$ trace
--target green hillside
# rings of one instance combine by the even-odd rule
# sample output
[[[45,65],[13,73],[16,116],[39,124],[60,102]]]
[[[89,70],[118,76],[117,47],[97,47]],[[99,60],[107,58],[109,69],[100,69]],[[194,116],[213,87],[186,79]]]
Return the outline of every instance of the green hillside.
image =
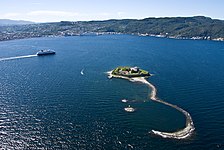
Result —
[[[8,40],[26,38],[34,37],[53,36],[70,36],[81,35],[104,34],[115,34],[119,33],[128,34],[133,34],[145,36],[147,35],[154,36],[185,39],[196,39],[219,40],[224,40],[224,21],[210,18],[202,16],[197,16],[195,17],[184,17],[150,18],[146,18],[141,20],[131,19],[114,20],[98,21],[82,21],[74,22],[64,21],[52,23],[31,24],[25,25],[4,26],[0,26],[0,40]]]

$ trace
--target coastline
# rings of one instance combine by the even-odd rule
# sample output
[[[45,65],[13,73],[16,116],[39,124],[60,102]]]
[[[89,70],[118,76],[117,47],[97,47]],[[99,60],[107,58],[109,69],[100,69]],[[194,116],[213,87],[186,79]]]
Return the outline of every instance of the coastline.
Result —
[[[185,115],[186,119],[186,121],[185,128],[182,129],[178,131],[172,132],[165,132],[153,130],[150,131],[150,133],[152,133],[156,135],[158,135],[164,138],[170,138],[179,139],[183,139],[188,137],[191,136],[191,135],[195,129],[194,126],[193,121],[189,113],[183,109],[179,107],[176,105],[171,104],[162,100],[157,97],[156,98],[157,91],[155,86],[149,82],[143,77],[138,77],[130,78],[122,76],[116,75],[112,75],[112,71],[108,71],[110,72],[107,72],[109,78],[113,78],[111,77],[126,79],[132,82],[140,82],[147,85],[148,87],[152,89],[150,97],[150,99],[154,101],[171,107],[179,111]]]
[[[89,36],[96,35],[94,36],[107,35],[132,35],[142,37],[148,36],[148,37],[165,38],[169,39],[186,40],[202,40],[211,41],[220,42],[224,42],[224,38],[221,37],[217,38],[211,39],[200,37],[185,37],[171,36],[161,35],[147,34],[133,33],[129,33],[113,32],[94,32],[89,35],[87,34],[80,34],[68,35],[71,36]],[[39,36],[30,36],[14,37],[8,37],[4,39],[0,39],[0,42],[15,40],[30,39],[34,38],[53,37],[69,37],[65,35],[45,35],[41,36],[37,35]]]

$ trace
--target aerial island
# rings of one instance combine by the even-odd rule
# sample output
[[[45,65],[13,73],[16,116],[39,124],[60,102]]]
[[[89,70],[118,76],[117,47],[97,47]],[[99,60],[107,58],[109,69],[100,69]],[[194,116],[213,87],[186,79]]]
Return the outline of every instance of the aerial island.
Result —
[[[179,111],[185,115],[186,119],[186,121],[185,128],[182,129],[178,131],[172,132],[165,132],[152,130],[150,133],[161,136],[161,137],[166,138],[183,139],[188,137],[192,134],[195,129],[194,126],[193,121],[189,113],[183,109],[177,106],[178,105],[171,104],[156,97],[157,91],[155,86],[145,79],[151,76],[152,76],[148,71],[141,69],[138,67],[118,67],[114,69],[108,72],[107,71],[108,77],[109,79],[114,78],[119,78],[126,79],[132,82],[140,82],[147,85],[150,89],[151,87],[151,92],[150,99],[153,101],[169,106]],[[126,109],[126,111],[133,112],[134,110],[130,106],[124,109]]]
[[[108,78],[117,77],[129,78],[140,77],[148,77],[152,75],[147,71],[142,69],[141,69],[138,67],[133,67],[123,66],[125,67],[120,66],[109,72],[108,71],[109,75]]]

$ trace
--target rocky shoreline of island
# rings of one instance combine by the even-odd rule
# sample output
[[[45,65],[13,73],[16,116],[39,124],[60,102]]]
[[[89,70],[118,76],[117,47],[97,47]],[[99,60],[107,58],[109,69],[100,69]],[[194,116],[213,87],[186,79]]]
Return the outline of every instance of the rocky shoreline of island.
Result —
[[[194,126],[193,121],[190,114],[188,112],[181,108],[176,105],[171,104],[162,100],[157,97],[156,98],[157,92],[156,87],[152,84],[146,80],[147,79],[145,78],[149,76],[144,76],[139,75],[138,77],[132,77],[124,76],[120,74],[117,74],[117,75],[113,73],[115,71],[113,70],[108,72],[107,71],[108,77],[109,78],[119,78],[128,80],[132,82],[139,82],[145,84],[150,88],[152,89],[150,96],[150,99],[154,101],[171,107],[177,110],[182,113],[183,113],[186,118],[186,121],[185,128],[182,129],[178,131],[172,132],[165,132],[153,130],[150,131],[150,133],[161,136],[161,137],[166,138],[182,139],[190,137],[195,129]]]

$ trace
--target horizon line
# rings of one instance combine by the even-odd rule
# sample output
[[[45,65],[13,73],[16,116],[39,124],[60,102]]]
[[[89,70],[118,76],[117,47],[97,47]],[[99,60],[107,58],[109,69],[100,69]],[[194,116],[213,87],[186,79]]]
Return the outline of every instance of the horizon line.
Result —
[[[89,21],[100,21],[115,20],[141,20],[149,18],[153,18],[157,19],[164,18],[187,18],[198,17],[202,17],[211,18],[213,20],[219,20],[224,21],[224,19],[218,18],[214,18],[209,16],[201,15],[195,15],[191,16],[162,16],[156,17],[158,16],[154,17],[153,16],[138,18],[115,18],[101,19],[97,19],[93,20],[95,19],[90,20],[86,19],[88,20],[63,20],[54,21],[40,22],[27,20],[19,19],[2,18],[0,18],[0,20],[4,20],[19,21],[23,21],[35,23],[49,23],[60,22],[64,21],[73,22],[80,22],[84,21],[82,22]]]

